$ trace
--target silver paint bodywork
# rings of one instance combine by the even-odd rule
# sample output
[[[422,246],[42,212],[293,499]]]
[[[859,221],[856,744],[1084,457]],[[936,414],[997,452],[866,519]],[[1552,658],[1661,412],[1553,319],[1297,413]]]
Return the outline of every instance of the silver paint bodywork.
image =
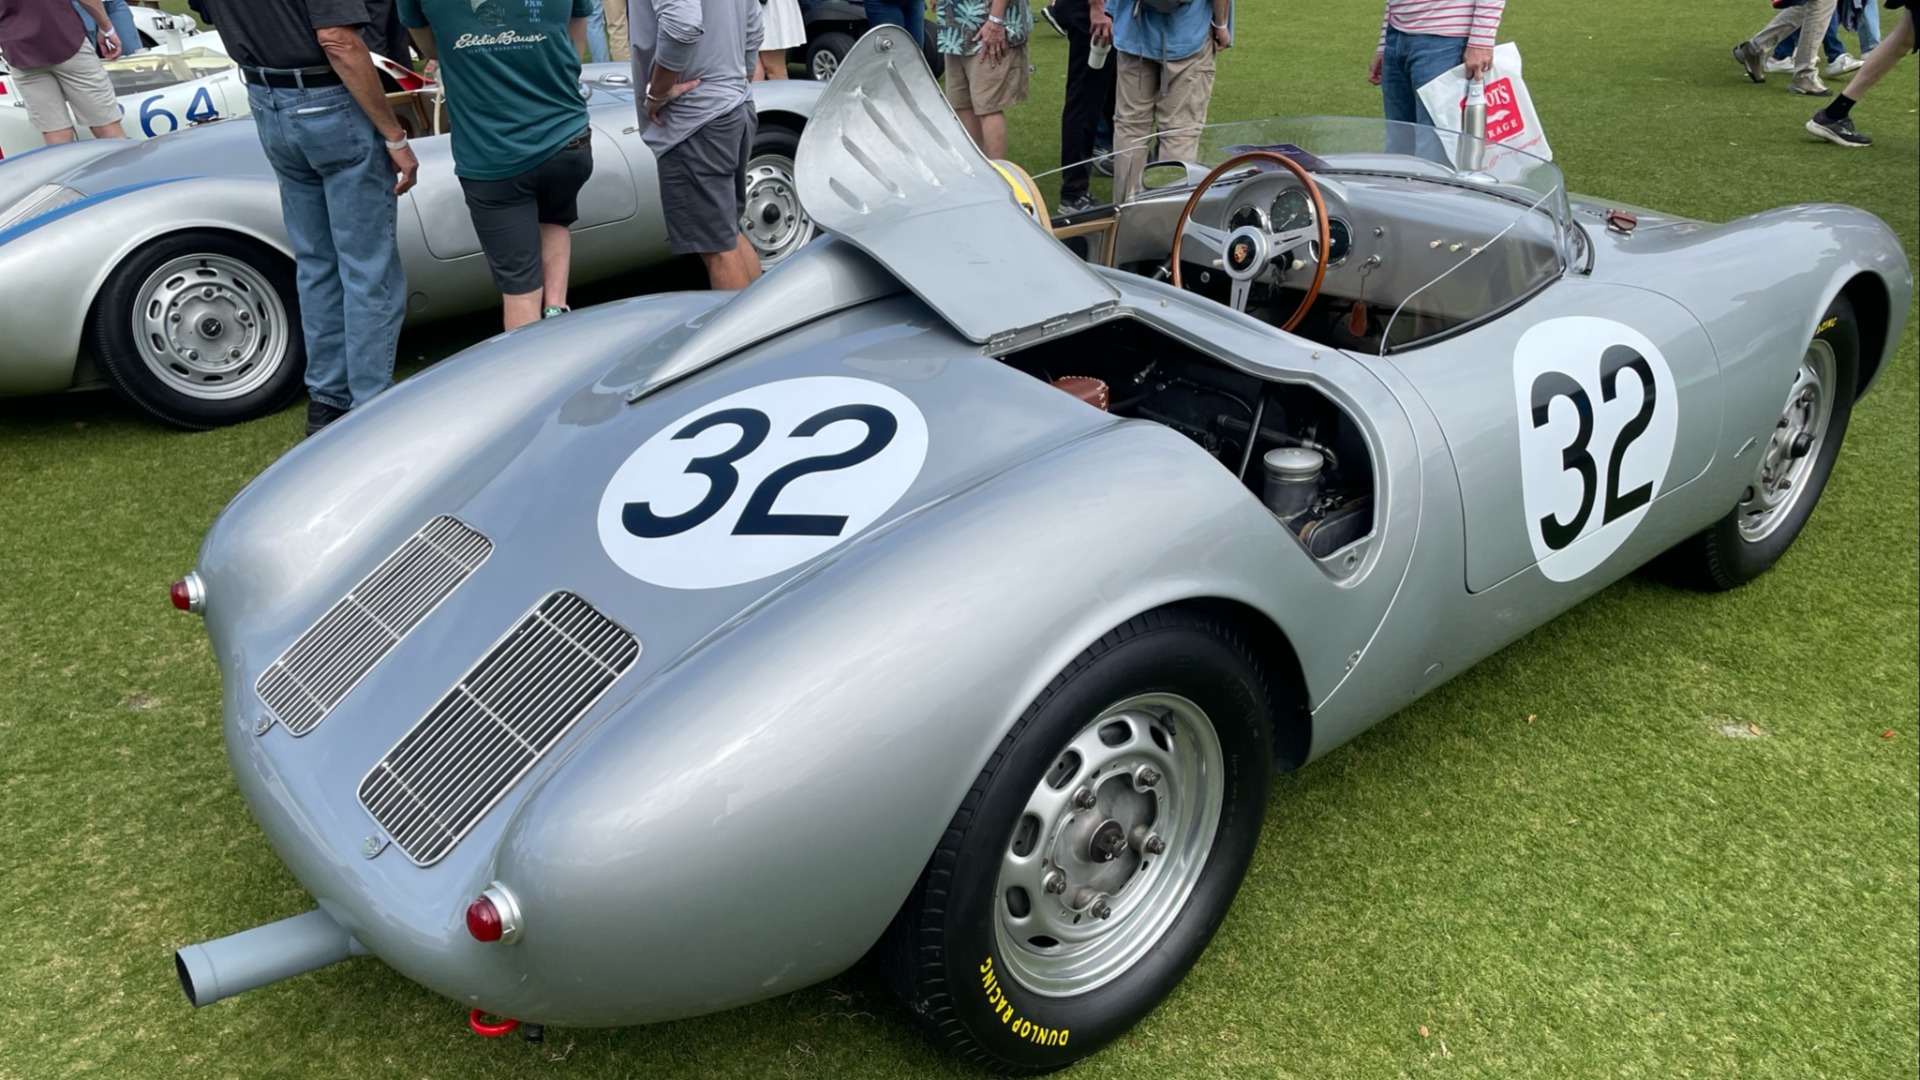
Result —
[[[887,237],[913,234],[912,222],[830,212],[809,189],[809,207],[839,235],[805,249],[737,298],[692,292],[625,301],[499,337],[424,373],[287,455],[238,497],[209,532],[199,559],[234,776],[266,835],[325,912],[376,956],[434,990],[494,1013],[565,1025],[635,1024],[714,1011],[793,990],[845,969],[873,944],[911,888],[963,795],[1012,722],[1055,674],[1110,628],[1163,605],[1209,602],[1263,628],[1272,673],[1296,671],[1315,758],[1703,527],[1733,507],[1816,320],[1841,290],[1882,289],[1876,368],[1897,341],[1912,287],[1905,258],[1885,225],[1852,208],[1798,206],[1717,227],[1647,215],[1632,235],[1607,234],[1577,201],[1593,260],[1500,316],[1423,346],[1382,356],[1350,353],[1289,334],[1194,294],[1105,266],[1071,267],[1112,304],[1098,318],[1131,321],[1235,369],[1320,393],[1355,422],[1372,460],[1377,512],[1368,537],[1319,561],[1215,458],[1169,427],[1099,412],[1002,362],[990,342],[1033,325],[1035,297],[999,309],[977,279],[952,285]],[[773,380],[819,375],[867,378],[908,396],[926,417],[930,451],[910,489],[876,524],[825,555],[763,580],[708,590],[665,589],[628,576],[602,550],[593,517],[609,478],[641,443],[709,401]],[[422,869],[390,848],[366,857],[372,822],[353,797],[358,778],[537,599],[558,588],[584,596],[644,643],[638,663],[443,861]],[[1627,544],[1577,582],[1549,581],[1534,565],[1521,531],[1509,349],[1526,326],[1563,313],[1606,316],[1640,329],[1671,358],[1689,417],[1661,494]],[[322,726],[297,740],[276,724],[256,736],[258,673],[344,591],[431,517],[453,514],[494,541],[492,558],[370,674]],[[968,177],[948,179],[969,209],[947,217],[1005,288],[1045,292],[1065,247],[1035,248],[1020,209],[965,186],[983,167],[949,113],[934,112]],[[907,39],[883,27],[862,41],[821,106],[904,125],[925,80]],[[513,946],[477,944],[461,924],[466,903],[495,881],[513,890],[526,925]],[[815,122],[801,166],[838,155],[843,127]],[[906,88],[890,94],[873,69],[899,73]],[[996,250],[1017,251],[1033,265],[994,264]]]
[[[82,339],[91,302],[113,272],[133,252],[163,236],[189,230],[212,230],[245,237],[290,257],[277,188],[250,119],[233,119],[133,145],[94,141],[43,150],[0,162],[0,215],[52,184],[85,195],[82,201],[0,231],[0,275],[9,301],[0,312],[0,396],[55,392],[91,382]],[[596,171],[580,197],[581,219],[574,229],[573,280],[584,284],[668,258],[654,156],[639,135],[629,72],[622,63],[586,66]],[[421,164],[419,185],[399,201],[398,238],[409,287],[408,322],[425,322],[477,310],[498,301],[453,168],[449,136],[413,140]],[[763,125],[801,131],[822,89],[817,84],[797,81],[756,83],[753,92]]]

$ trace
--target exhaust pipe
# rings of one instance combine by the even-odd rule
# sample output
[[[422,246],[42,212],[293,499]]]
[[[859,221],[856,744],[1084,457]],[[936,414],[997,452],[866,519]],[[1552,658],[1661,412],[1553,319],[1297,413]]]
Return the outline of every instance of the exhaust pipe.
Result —
[[[185,947],[175,953],[176,970],[183,992],[193,1006],[198,1007],[370,952],[323,910],[315,910],[201,944]]]

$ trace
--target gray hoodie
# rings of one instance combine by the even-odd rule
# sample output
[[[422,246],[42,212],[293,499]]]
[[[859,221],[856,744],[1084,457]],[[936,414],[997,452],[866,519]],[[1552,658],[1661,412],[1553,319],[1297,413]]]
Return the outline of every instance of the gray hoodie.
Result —
[[[644,139],[657,154],[673,147],[713,119],[733,111],[750,98],[748,73],[762,43],[761,0],[631,0],[629,7],[631,57]],[[664,108],[659,125],[647,121],[644,94],[655,64],[680,73],[679,82],[699,79],[701,84]]]

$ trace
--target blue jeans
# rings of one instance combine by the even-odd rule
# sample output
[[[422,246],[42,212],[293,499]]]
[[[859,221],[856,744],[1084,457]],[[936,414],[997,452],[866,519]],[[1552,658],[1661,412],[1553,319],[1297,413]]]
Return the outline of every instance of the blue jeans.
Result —
[[[1859,48],[1862,56],[1877,46],[1881,38],[1879,9],[1879,2],[1869,2],[1863,10],[1858,29]]]
[[[588,18],[587,31],[588,45],[591,61],[597,63],[609,62],[611,56],[606,34],[605,12],[602,0],[593,0],[591,13]]]
[[[395,172],[380,135],[346,90],[338,85],[305,89],[248,86],[249,101],[264,151],[278,178],[284,219],[296,262],[296,276],[307,355],[307,383],[312,400],[341,409],[363,405],[389,387],[408,292],[396,242]]]
[[[1418,97],[1417,88],[1462,63],[1468,39],[1407,34],[1391,27],[1387,30],[1382,61],[1382,91],[1385,120],[1434,127],[1435,121]],[[1414,133],[1405,128],[1389,124],[1387,136],[1387,150],[1393,153],[1413,153],[1443,163],[1448,160],[1440,141],[1428,132]],[[1458,130],[1459,117],[1447,117],[1446,128]]]
[[[865,13],[870,27],[885,24],[899,25],[906,29],[917,42],[924,45],[924,5],[922,0],[864,0]]]
[[[1846,51],[1839,34],[1839,25],[1837,12],[1828,25],[1822,44],[1822,50],[1826,60],[1830,62]],[[1775,47],[1773,54],[1774,60],[1785,60],[1791,57],[1799,41],[1800,33],[1797,29]],[[1863,52],[1870,47],[1863,42],[1861,48]],[[1870,5],[1867,10],[1871,12],[1875,9]]]
[[[135,55],[143,50],[142,41],[126,0],[102,0],[116,35],[121,43],[123,56]],[[80,15],[89,38],[97,38],[97,26],[91,15],[83,6],[76,2],[73,6]]]

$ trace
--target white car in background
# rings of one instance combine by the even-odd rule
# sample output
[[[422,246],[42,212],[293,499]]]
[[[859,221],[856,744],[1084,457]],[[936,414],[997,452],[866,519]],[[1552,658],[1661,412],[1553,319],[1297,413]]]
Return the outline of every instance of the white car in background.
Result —
[[[217,32],[200,31],[192,19],[137,6],[132,9],[144,48],[140,53],[104,63],[118,96],[125,130],[134,140],[154,137],[191,125],[249,112],[245,87]],[[40,147],[44,142],[29,120],[28,111],[4,61],[0,59],[0,160]],[[85,127],[76,125],[82,139],[91,137]]]

